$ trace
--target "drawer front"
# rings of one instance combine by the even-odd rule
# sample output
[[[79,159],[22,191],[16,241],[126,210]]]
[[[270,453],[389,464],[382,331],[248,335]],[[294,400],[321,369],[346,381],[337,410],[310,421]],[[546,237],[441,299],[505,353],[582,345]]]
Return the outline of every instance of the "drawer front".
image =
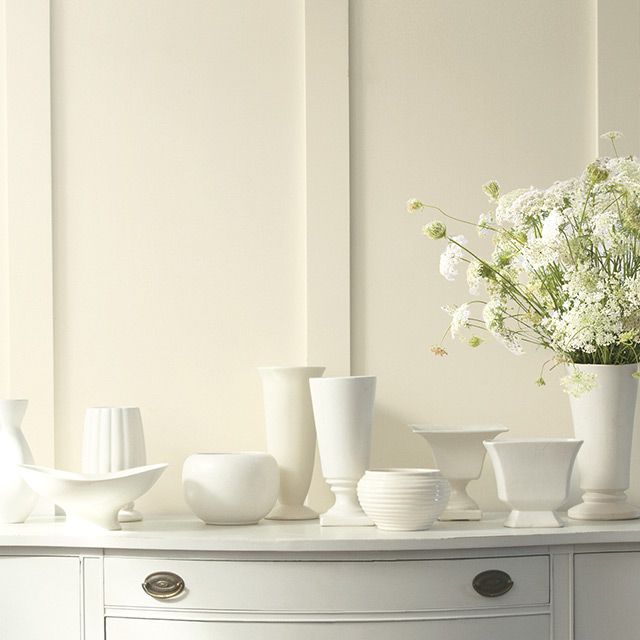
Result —
[[[427,638],[453,640],[550,640],[550,621],[548,615],[534,615],[496,618],[453,620],[387,622],[273,623],[197,622],[106,618],[106,640],[222,640],[327,640],[387,640],[398,638],[405,640],[423,640]]]
[[[549,556],[448,560],[344,562],[249,561],[163,560],[112,557],[105,559],[105,602],[107,606],[186,608],[222,611],[226,610],[332,612],[342,611],[363,612],[423,611],[449,609],[474,609],[547,604],[549,600]],[[156,572],[171,572],[183,579],[185,588],[178,596],[166,599],[156,599],[145,593],[142,584],[147,576]],[[512,588],[499,597],[486,597],[478,594],[473,587],[474,577],[491,569],[507,573],[513,582]]]

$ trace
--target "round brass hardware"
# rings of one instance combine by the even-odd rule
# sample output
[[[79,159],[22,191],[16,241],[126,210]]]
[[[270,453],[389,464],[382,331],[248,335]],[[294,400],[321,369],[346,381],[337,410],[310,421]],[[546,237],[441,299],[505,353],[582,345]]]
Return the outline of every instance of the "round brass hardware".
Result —
[[[155,572],[146,577],[142,585],[144,591],[153,598],[161,600],[173,598],[181,594],[185,588],[185,584],[182,578],[176,574],[171,572]]]
[[[476,575],[472,583],[474,590],[483,597],[498,597],[503,595],[510,591],[514,584],[509,574],[500,570],[487,570]]]

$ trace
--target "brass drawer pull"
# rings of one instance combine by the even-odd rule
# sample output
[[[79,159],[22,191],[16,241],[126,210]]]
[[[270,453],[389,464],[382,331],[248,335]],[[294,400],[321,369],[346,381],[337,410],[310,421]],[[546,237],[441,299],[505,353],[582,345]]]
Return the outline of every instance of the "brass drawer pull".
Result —
[[[480,573],[473,578],[472,586],[477,593],[484,597],[498,597],[503,595],[510,591],[514,584],[509,574],[500,570],[489,570]]]
[[[185,588],[185,584],[182,578],[176,574],[171,572],[155,572],[146,577],[142,585],[143,591],[155,599],[162,600],[174,598],[181,594]]]

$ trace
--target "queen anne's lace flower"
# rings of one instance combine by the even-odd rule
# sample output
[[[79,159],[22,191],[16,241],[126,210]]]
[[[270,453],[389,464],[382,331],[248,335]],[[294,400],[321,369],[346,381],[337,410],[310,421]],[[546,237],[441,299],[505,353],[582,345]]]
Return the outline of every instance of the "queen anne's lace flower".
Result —
[[[571,373],[561,379],[560,383],[564,391],[570,395],[577,397],[589,392],[597,386],[597,377],[595,373],[588,372],[575,368],[571,372]]]
[[[466,278],[471,296],[479,296],[484,289],[483,302],[474,298],[474,303],[482,305],[482,320],[486,329],[513,353],[520,354],[524,343],[538,345],[552,350],[566,363],[619,364],[635,363],[640,355],[640,163],[636,157],[603,157],[590,164],[580,177],[556,182],[546,189],[531,187],[502,194],[495,180],[485,185],[484,190],[496,203],[494,212],[481,215],[476,226],[480,234],[491,234],[494,247],[488,259],[467,249],[463,236],[452,236],[440,259],[440,271],[447,280],[455,280],[461,261],[467,260]],[[585,393],[595,382],[591,375],[575,368],[562,383],[569,393]],[[468,303],[449,310],[454,338],[471,324]],[[613,143],[621,136],[617,131],[604,134]]]
[[[448,280],[453,281],[458,275],[458,264],[462,261],[464,253],[463,249],[460,245],[467,245],[466,237],[459,235],[451,238],[452,242],[448,244],[445,250],[441,255],[440,260],[440,274]]]

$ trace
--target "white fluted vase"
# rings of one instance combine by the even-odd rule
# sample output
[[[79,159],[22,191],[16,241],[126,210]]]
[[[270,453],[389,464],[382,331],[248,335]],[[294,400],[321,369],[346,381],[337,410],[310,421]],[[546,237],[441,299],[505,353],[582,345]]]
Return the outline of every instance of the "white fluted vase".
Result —
[[[37,501],[37,496],[24,480],[17,465],[24,464],[33,464],[34,460],[31,451],[20,427],[28,405],[28,399],[6,399],[0,401],[0,523],[19,523],[24,522],[34,508]]]
[[[115,472],[146,465],[146,450],[140,409],[136,407],[91,407],[86,410],[85,416],[82,461],[82,472],[96,474]],[[142,520],[142,514],[135,508],[134,503],[128,503],[118,513],[118,522],[134,522]]]
[[[631,375],[638,369],[636,364],[624,365],[575,365],[579,371],[597,375],[595,388],[578,397],[570,397],[575,436],[584,442],[576,460],[580,475],[580,487],[583,491],[582,502],[569,510],[568,514],[570,518],[581,520],[622,520],[640,518],[640,509],[628,503],[626,492],[630,483],[630,462],[638,383]]]
[[[280,471],[280,486],[278,500],[273,510],[267,515],[267,519],[284,520],[305,520],[318,518],[318,514],[304,504],[311,483],[316,447],[316,433],[309,389],[309,380],[323,375],[325,367],[303,366],[299,367],[264,367],[258,369],[263,389],[267,450],[277,460]]]
[[[353,376],[349,377],[319,378],[310,380],[310,385],[318,439],[318,444],[323,475],[335,496],[335,504],[321,516],[321,526],[370,526],[374,524],[363,511],[357,498],[357,484],[369,466],[371,439],[376,383],[375,376]]]

